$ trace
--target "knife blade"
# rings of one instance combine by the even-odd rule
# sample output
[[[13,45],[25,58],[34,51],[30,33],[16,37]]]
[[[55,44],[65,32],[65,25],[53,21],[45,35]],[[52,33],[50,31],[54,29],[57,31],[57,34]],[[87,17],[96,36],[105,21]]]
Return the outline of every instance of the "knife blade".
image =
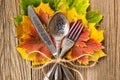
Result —
[[[48,34],[45,30],[42,24],[42,23],[34,10],[32,6],[28,6],[28,14],[36,30],[38,34],[41,38],[43,42],[47,45],[48,49],[50,50],[54,57],[57,57],[56,54],[57,56],[57,52],[55,46],[54,47],[53,43]]]

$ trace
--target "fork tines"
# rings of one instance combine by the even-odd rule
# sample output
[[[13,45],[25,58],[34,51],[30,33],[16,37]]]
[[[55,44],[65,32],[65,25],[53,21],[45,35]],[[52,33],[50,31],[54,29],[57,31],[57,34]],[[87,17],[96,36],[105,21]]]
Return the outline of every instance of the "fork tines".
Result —
[[[84,28],[84,26],[81,20],[77,20],[72,26],[67,36],[67,38],[72,39],[70,40],[76,41],[79,37],[81,33]]]

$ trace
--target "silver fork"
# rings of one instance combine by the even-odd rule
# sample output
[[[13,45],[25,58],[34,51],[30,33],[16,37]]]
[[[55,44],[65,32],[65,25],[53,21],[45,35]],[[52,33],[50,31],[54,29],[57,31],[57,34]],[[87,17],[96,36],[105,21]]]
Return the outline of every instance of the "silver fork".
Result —
[[[71,28],[68,34],[65,39],[64,38],[62,50],[59,56],[59,58],[62,58],[69,49],[72,48],[75,43],[79,37],[81,33],[84,28],[84,26],[81,20],[79,20],[75,22]]]

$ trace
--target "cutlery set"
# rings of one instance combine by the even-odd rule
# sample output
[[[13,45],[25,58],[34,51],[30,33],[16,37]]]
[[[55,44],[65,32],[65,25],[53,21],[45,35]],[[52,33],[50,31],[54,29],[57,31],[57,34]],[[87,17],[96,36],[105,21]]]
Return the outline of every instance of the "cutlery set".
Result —
[[[33,6],[28,6],[28,14],[38,34],[41,38],[43,42],[47,45],[48,49],[50,50],[52,54],[56,59],[58,58],[62,58],[65,54],[68,51],[72,48],[79,37],[81,33],[84,28],[84,25],[81,20],[77,20],[72,26],[71,28],[69,27],[69,23],[66,17],[63,13],[59,12],[55,13],[51,18],[49,21],[48,25],[47,26],[49,30],[50,33],[55,40],[56,44],[56,48],[54,45],[51,39],[46,31],[43,26],[42,23],[36,13],[32,7]],[[63,72],[65,75],[67,80],[75,80],[72,74],[69,70],[69,69],[63,66],[58,63],[55,63],[51,69],[47,74],[47,77],[44,78],[44,80],[48,80],[49,77],[49,80],[63,80],[63,76],[62,78]],[[61,43],[62,42],[62,48],[60,51],[60,47]],[[70,30],[68,29],[70,28]],[[63,43],[62,41],[63,40]]]

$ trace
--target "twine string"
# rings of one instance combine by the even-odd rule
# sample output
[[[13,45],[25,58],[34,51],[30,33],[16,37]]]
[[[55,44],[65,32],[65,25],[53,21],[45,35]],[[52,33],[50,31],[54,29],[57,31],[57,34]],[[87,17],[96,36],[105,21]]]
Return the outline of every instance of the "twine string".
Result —
[[[89,67],[94,67],[96,63],[96,58],[94,56],[90,54],[83,54],[71,60],[67,60],[63,58],[63,59],[58,58],[58,59],[52,59],[45,55],[45,54],[39,51],[33,51],[29,53],[26,58],[26,62],[30,68],[34,69],[39,70],[39,69],[42,70],[42,71],[44,75],[49,80],[49,78],[48,78],[47,74],[44,69],[47,66],[53,63],[55,64],[55,63],[57,63],[75,72],[79,75],[79,77],[81,78],[81,80],[84,80],[82,75],[81,72],[78,71],[76,68],[89,68]],[[45,64],[36,67],[35,66],[32,66],[28,64],[28,61],[27,61],[29,57],[31,54],[36,53],[40,54],[40,55],[44,56],[44,57],[50,61],[46,62]],[[72,63],[80,58],[85,56],[89,56],[92,57],[94,59],[94,62],[91,64],[87,66],[78,65],[73,63]],[[63,63],[67,63],[70,64],[72,67],[68,66],[69,65],[63,64]],[[74,68],[75,67],[75,68]]]

